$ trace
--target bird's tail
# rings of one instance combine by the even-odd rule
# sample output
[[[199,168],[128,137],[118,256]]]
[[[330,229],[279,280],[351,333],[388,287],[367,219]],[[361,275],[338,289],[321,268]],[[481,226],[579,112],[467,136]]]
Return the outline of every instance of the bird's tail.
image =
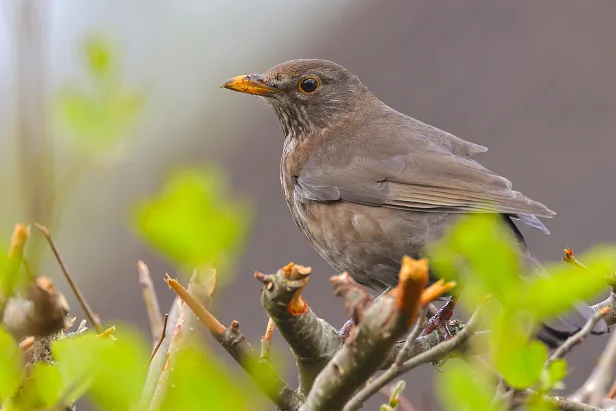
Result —
[[[560,345],[568,338],[581,330],[591,317],[596,313],[588,304],[582,301],[577,301],[571,311],[542,324],[537,334],[537,338],[551,348],[555,348]],[[540,263],[528,250],[526,258],[529,267],[533,268],[537,275],[544,276],[550,275],[545,270]],[[590,333],[597,335],[608,333],[610,330],[605,321],[600,319]]]

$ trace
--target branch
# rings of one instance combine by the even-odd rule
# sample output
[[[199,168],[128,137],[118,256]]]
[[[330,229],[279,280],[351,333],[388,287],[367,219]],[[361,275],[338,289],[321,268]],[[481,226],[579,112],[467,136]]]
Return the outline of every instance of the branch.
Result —
[[[97,333],[101,333],[104,331],[97,316],[93,313],[86,300],[79,290],[68,271],[58,250],[49,230],[44,226],[38,223],[35,223],[36,228],[41,232],[47,241],[66,279],[89,320],[93,325]]]
[[[310,269],[292,263],[274,274],[266,275],[255,271],[255,277],[265,285],[261,295],[261,303],[276,326],[280,334],[292,350],[298,369],[300,390],[304,393],[310,391],[315,378],[328,363],[342,344],[342,340],[336,329],[325,321],[317,317],[301,296],[301,292],[306,285],[310,274]]]
[[[3,274],[4,278],[0,282],[0,319],[3,318],[5,308],[8,301],[13,295],[18,281],[18,275],[23,259],[24,247],[30,235],[30,229],[22,224],[17,224],[12,235],[11,242],[7,258],[7,263],[5,271]]]
[[[583,385],[571,398],[574,400],[587,403],[591,405],[599,405],[606,395],[607,387],[612,377],[613,365],[616,360],[616,333],[613,333],[610,338],[605,349],[602,354],[597,365],[587,380]]]
[[[343,411],[350,411],[358,409],[363,403],[367,399],[401,375],[423,364],[441,359],[447,355],[462,347],[474,333],[476,328],[479,324],[481,305],[475,312],[465,327],[452,338],[438,344],[432,348],[408,360],[401,365],[399,365],[394,361],[393,365],[386,371],[365,387],[351,399],[345,407]]]
[[[155,373],[159,371],[155,367],[162,362],[162,368],[156,384],[153,390],[149,384],[153,378],[148,377],[145,384],[148,391],[153,392],[153,396],[146,396],[146,389],[142,395],[142,399],[146,405],[149,401],[149,410],[158,410],[163,402],[170,385],[171,378],[178,355],[181,351],[189,346],[198,342],[201,334],[200,320],[192,311],[188,309],[187,304],[180,304],[177,320],[174,325],[173,331],[170,338],[165,339],[169,344],[167,352],[163,354],[160,348],[158,352],[155,356],[150,366],[150,372]],[[188,290],[182,288],[184,292],[190,294],[191,298],[200,300],[208,303],[209,299],[208,291],[203,291],[209,289],[206,277],[195,270],[189,283]],[[157,361],[157,358],[162,355],[161,362]]]
[[[353,329],[349,338],[315,380],[314,385],[301,409],[313,411],[326,410],[349,409],[347,403],[351,397],[380,367],[387,359],[394,344],[414,325],[422,308],[422,294],[428,281],[428,269],[426,260],[415,261],[405,256],[401,267],[399,284],[393,291],[381,297],[363,310],[365,300],[360,297],[360,286],[351,279],[347,273],[332,278],[336,295],[343,296],[352,317],[361,319],[357,327]]]
[[[149,365],[148,372],[142,393],[141,400],[145,410],[148,406],[152,402],[155,395],[155,392],[169,354],[169,349],[173,337],[163,339],[161,344],[155,354]],[[165,331],[166,336],[171,336],[175,328],[178,324],[182,310],[182,300],[177,296],[171,306]]]
[[[590,307],[596,312],[602,311],[604,312],[602,319],[606,322],[608,328],[616,324],[616,273],[613,273],[607,277],[607,282],[611,289],[610,295],[603,301]],[[575,258],[573,251],[567,247],[564,250],[564,255],[561,260],[583,270],[591,271],[592,270]],[[607,306],[608,311],[603,311]]]
[[[281,410],[292,411],[299,408],[304,399],[302,395],[297,391],[289,387],[279,376],[269,361],[261,361],[244,336],[239,329],[239,322],[233,321],[229,327],[219,334],[211,333],[219,343],[253,379],[263,393]]]
[[[148,267],[142,260],[137,263],[140,284],[142,289],[142,293],[146,308],[149,320],[152,338],[154,342],[162,335],[164,334],[165,326],[163,323],[163,319],[159,305],[157,296]]]
[[[269,361],[270,355],[271,346],[271,342],[273,335],[275,331],[275,324],[271,318],[268,318],[268,322],[265,333],[261,340],[261,346],[260,359],[265,361]]]
[[[210,304],[210,298],[213,292],[216,279],[215,270],[211,270],[208,275],[203,276],[203,281],[197,283],[192,281],[193,289],[186,290],[175,280],[168,278],[167,282],[187,304],[195,315],[208,328],[215,339],[236,361],[251,377],[261,390],[265,394],[282,410],[292,411],[297,409],[303,400],[303,396],[297,391],[292,389],[280,378],[275,370],[268,361],[261,361],[239,329],[239,323],[234,321],[226,328],[206,309]],[[194,297],[197,292],[202,298]]]
[[[555,360],[563,357],[567,354],[577,345],[583,342],[586,337],[590,334],[595,326],[609,311],[609,307],[604,307],[600,310],[596,311],[594,315],[590,317],[582,329],[570,337],[551,354],[545,365],[546,368]]]
[[[168,314],[165,314],[163,322],[163,325],[160,337],[149,358],[147,364],[147,366],[149,366],[163,342],[166,336],[166,332],[168,323]]]

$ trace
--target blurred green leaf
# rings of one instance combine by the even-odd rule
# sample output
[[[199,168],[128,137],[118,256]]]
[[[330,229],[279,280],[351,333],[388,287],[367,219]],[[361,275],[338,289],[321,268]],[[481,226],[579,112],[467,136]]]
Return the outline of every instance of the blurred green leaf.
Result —
[[[530,387],[539,381],[544,364],[548,356],[547,348],[541,343],[537,341],[531,341],[523,346],[517,346],[499,347],[493,355],[494,363],[497,369],[503,376],[509,385],[517,389],[522,389]]]
[[[463,217],[453,226],[443,239],[429,248],[429,256],[431,265],[439,277],[455,280],[464,285],[465,296],[473,307],[483,300],[487,294],[494,294],[497,299],[505,304],[507,299],[517,295],[522,283],[518,277],[520,268],[519,257],[514,248],[513,236],[508,228],[500,218],[490,215],[477,214]]]
[[[548,400],[544,397],[540,395],[531,395],[528,400],[527,404],[527,411],[559,411],[560,409],[556,403],[552,401]]]
[[[590,299],[606,288],[606,278],[616,266],[616,249],[612,247],[596,247],[578,259],[592,270],[586,270],[567,264],[560,263],[546,268],[549,276],[537,278],[528,284],[523,295],[527,308],[533,312],[537,319],[543,319],[570,310],[575,301]]]
[[[543,369],[541,377],[541,386],[540,388],[541,392],[547,392],[552,389],[557,387],[566,376],[568,371],[567,364],[566,360],[562,359],[557,359],[549,364],[548,369]]]
[[[248,222],[247,210],[242,204],[226,200],[219,173],[191,170],[173,173],[158,196],[144,201],[138,206],[135,215],[136,230],[144,240],[180,266],[197,267],[207,264],[218,263],[225,258],[225,254],[236,250],[239,246]]]
[[[103,37],[89,37],[84,43],[84,51],[86,64],[90,72],[96,77],[101,78],[105,78],[109,75],[113,68],[113,57],[110,44]]]
[[[80,149],[95,153],[115,147],[127,131],[134,123],[144,103],[144,98],[128,90],[118,90],[103,97],[86,95],[81,92],[73,90],[66,90],[59,95],[58,102],[59,113],[61,120],[70,131],[74,138],[74,142]]]
[[[145,101],[144,94],[125,87],[114,77],[114,57],[112,49],[105,39],[98,37],[89,37],[83,45],[86,66],[91,77],[93,87],[91,91],[87,93],[71,88],[67,88],[60,92],[55,103],[55,114],[62,125],[68,129],[71,144],[75,144],[79,150],[84,150],[92,156],[101,153],[106,154],[113,149],[117,148],[118,143],[135,123]]]
[[[489,382],[484,375],[478,373],[469,365],[459,360],[455,360],[448,363],[443,373],[438,375],[436,386],[439,391],[441,401],[447,410],[454,411],[493,411],[500,408],[492,404],[493,390]]]
[[[59,371],[55,366],[44,363],[36,363],[31,375],[27,380],[24,386],[14,400],[14,407],[19,410],[29,411],[42,408],[47,409],[57,404],[61,397],[62,393],[62,379]]]
[[[503,376],[509,385],[515,388],[521,389],[530,387],[540,380],[544,364],[548,356],[547,348],[540,342],[530,340],[528,330],[532,328],[532,317],[523,311],[504,309],[493,318],[490,330],[490,354],[495,367]]]
[[[139,336],[127,330],[116,333],[117,339],[103,338],[93,335],[87,335],[55,341],[52,347],[53,354],[57,361],[57,366],[64,382],[64,390],[69,389],[71,393],[68,399],[73,400],[79,397],[83,392],[87,392],[91,400],[103,409],[114,410],[127,410],[138,402],[145,377],[145,366],[148,356],[149,348],[146,342]]]
[[[22,352],[14,338],[0,327],[0,402],[13,396],[22,383],[25,373],[23,366]]]
[[[175,363],[171,365],[173,371],[170,376],[169,386],[162,403],[160,411],[171,411],[175,410],[190,411],[201,411],[246,410],[257,411],[260,407],[246,397],[245,389],[237,386],[233,377],[225,371],[225,367],[213,358],[209,357],[206,353],[193,346],[188,346],[180,351],[175,358]]]

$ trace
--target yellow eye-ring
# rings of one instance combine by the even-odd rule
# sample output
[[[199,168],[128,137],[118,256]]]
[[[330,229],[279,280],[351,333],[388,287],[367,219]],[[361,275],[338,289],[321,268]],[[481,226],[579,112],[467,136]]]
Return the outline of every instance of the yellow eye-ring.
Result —
[[[301,80],[298,85],[299,90],[304,93],[306,94],[310,94],[314,92],[319,88],[320,84],[319,80],[315,77],[309,76],[311,77],[306,77]]]

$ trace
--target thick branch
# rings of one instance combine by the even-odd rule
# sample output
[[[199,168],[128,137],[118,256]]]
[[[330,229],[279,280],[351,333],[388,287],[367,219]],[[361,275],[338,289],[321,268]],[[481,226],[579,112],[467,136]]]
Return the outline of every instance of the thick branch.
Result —
[[[452,353],[464,345],[474,333],[476,328],[479,324],[479,309],[473,315],[464,329],[457,334],[452,338],[443,342],[424,352],[408,360],[400,365],[394,361],[392,366],[363,389],[344,407],[344,411],[352,411],[358,409],[363,403],[367,399],[396,378],[420,365],[438,360]]]
[[[266,275],[259,273],[255,273],[255,277],[265,284],[261,297],[262,304],[278,330],[293,352],[298,368],[301,392],[307,393],[311,388],[315,378],[331,359],[342,344],[342,340],[336,329],[325,321],[317,317],[307,304],[301,297],[301,292],[308,280],[309,271],[304,269],[300,266],[293,271],[293,266],[288,266],[272,275]]]
[[[417,319],[422,306],[421,297],[428,280],[427,266],[424,261],[416,261],[404,258],[402,266],[399,285],[393,292],[380,298],[371,304],[359,317],[363,319],[347,339],[342,347],[318,376],[301,410],[339,410],[344,408],[350,398],[380,367],[386,360],[392,347],[414,324]],[[344,296],[352,313],[361,309],[352,304],[362,303],[354,289],[358,287],[346,273],[332,278],[336,294]]]

